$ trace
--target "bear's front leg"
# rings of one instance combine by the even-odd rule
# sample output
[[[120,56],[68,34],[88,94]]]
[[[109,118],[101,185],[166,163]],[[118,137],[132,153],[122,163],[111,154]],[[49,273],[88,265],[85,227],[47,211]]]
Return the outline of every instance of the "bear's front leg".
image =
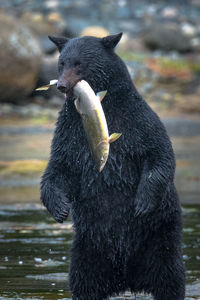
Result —
[[[66,104],[64,104],[59,116],[51,146],[51,153],[49,162],[41,181],[41,200],[48,210],[52,215],[56,221],[62,223],[68,216],[71,204],[70,203],[79,195],[80,179],[80,174],[78,173],[79,169],[75,171],[76,158],[79,152],[78,146],[73,139],[74,135],[72,128],[76,129],[76,125],[72,126],[74,115],[71,116],[66,114]],[[77,138],[77,143],[81,142]]]
[[[70,209],[70,200],[69,202],[70,186],[68,189],[68,181],[66,177],[66,174],[62,172],[62,167],[57,167],[55,168],[53,163],[50,161],[47,167],[43,176],[42,176],[40,192],[41,190],[41,200],[51,214],[57,222],[62,223],[68,216]]]
[[[155,150],[148,154],[148,158],[145,160],[135,198],[135,216],[142,216],[156,210],[160,206],[163,199],[167,191],[168,186],[173,182],[174,178],[175,165],[173,152],[168,150],[168,148],[160,153]]]

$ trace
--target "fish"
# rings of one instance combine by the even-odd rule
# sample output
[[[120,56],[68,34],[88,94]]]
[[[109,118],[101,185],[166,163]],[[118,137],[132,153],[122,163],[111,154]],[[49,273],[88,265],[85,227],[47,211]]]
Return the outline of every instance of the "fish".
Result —
[[[109,136],[107,123],[101,103],[101,102],[98,96],[96,96],[93,90],[90,86],[85,80],[81,80],[74,86],[73,91],[75,98],[76,98],[74,102],[77,111],[81,116],[83,125],[87,138],[93,158],[97,167],[99,172],[102,171],[107,161],[109,154],[110,144],[118,139],[123,133],[114,133]]]
[[[56,85],[58,81],[59,80],[53,79],[55,80],[50,80],[49,84],[42,86],[36,89],[34,90],[36,91],[47,90],[51,87],[49,86]]]

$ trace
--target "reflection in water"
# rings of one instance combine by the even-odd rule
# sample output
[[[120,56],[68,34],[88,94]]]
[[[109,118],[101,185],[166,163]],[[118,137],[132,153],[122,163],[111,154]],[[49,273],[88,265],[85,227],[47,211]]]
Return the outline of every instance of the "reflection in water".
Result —
[[[24,205],[22,206],[13,205],[6,206],[0,205],[0,292],[0,299],[70,299],[67,285],[70,250],[73,232],[72,224],[70,220],[64,224],[55,223],[50,215],[39,205]],[[183,212],[184,218],[184,234],[183,255],[186,266],[187,274],[187,283],[190,284],[200,278],[200,206],[184,206]],[[190,297],[186,299],[200,299],[200,291],[194,293],[190,285],[188,292]],[[149,297],[138,296],[137,300],[150,299]],[[127,293],[124,299],[134,299]]]
[[[185,261],[186,267],[187,282],[189,283],[193,282],[198,279],[200,279],[200,206],[191,206],[187,205],[189,206],[184,206],[183,213],[184,219],[183,242],[183,257]],[[200,285],[199,287],[199,296],[200,294]]]

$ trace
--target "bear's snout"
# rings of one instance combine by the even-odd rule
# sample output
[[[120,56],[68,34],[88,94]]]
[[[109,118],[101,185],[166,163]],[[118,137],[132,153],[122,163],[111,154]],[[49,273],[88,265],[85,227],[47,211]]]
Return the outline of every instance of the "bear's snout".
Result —
[[[81,78],[79,74],[77,74],[76,69],[73,68],[71,69],[65,71],[65,69],[59,78],[57,83],[57,87],[60,92],[67,94],[70,92],[77,83],[78,82],[82,79]]]

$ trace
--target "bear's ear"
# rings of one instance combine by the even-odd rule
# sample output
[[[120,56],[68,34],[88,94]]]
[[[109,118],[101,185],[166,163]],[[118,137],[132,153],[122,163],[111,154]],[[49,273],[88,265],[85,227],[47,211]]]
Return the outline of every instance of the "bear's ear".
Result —
[[[121,33],[123,32],[119,33],[115,35],[110,35],[103,38],[102,39],[102,44],[103,42],[104,47],[109,48],[110,48],[114,49],[120,40],[122,36],[123,33]]]
[[[57,47],[59,51],[60,52],[61,52],[65,45],[69,40],[69,38],[64,37],[48,36],[48,37]]]

